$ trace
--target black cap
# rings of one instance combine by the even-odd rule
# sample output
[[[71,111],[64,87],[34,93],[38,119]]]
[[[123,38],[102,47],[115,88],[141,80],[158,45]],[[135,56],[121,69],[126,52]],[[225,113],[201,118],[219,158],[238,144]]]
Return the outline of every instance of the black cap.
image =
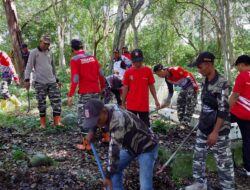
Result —
[[[144,59],[142,50],[138,49],[134,49],[131,53],[131,58],[132,62],[143,62]]]
[[[158,64],[154,66],[153,71],[154,73],[158,71],[160,71],[164,69],[164,66],[162,64]]]
[[[22,45],[21,43],[21,48],[27,48],[29,46],[25,43],[23,43]]]
[[[84,109],[84,117],[85,117],[83,125],[84,125],[84,128],[88,129],[92,129],[96,127],[99,117],[100,114],[104,106],[103,102],[97,99],[91,99],[85,104]]]
[[[78,50],[83,48],[83,44],[82,41],[81,41],[77,39],[73,39],[72,41],[71,39],[71,48],[75,50]]]
[[[191,64],[188,65],[191,67],[195,67],[203,63],[204,62],[212,62],[213,64],[215,57],[212,53],[208,52],[203,52],[201,53],[200,53],[195,61]]]
[[[123,46],[122,49],[128,49],[128,47],[127,46]]]
[[[235,64],[235,66],[241,63],[243,63],[247,65],[250,65],[250,56],[246,55],[243,55],[239,56],[235,62],[234,66]]]
[[[119,53],[119,49],[117,48],[116,47],[113,51],[113,53]]]

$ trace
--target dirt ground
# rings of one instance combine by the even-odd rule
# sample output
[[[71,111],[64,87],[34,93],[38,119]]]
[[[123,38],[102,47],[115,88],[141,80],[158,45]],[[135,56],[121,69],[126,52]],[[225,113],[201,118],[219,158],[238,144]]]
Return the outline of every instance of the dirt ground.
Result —
[[[92,152],[86,152],[80,151],[75,148],[75,144],[79,143],[81,139],[79,133],[79,129],[75,128],[68,128],[60,130],[43,130],[36,128],[21,132],[16,126],[10,128],[0,127],[0,190],[8,190],[20,190],[36,189],[40,190],[44,189],[48,190],[71,189],[102,190],[101,174],[100,174]],[[156,190],[175,189],[179,189],[192,182],[190,178],[182,179],[178,184],[171,179],[170,168],[168,168],[158,176],[154,176],[154,187]],[[13,160],[13,151],[20,148],[28,157],[32,157],[36,153],[43,153],[54,159],[55,163],[51,166],[30,167],[29,159],[17,160]],[[170,130],[167,135],[160,135],[161,146],[175,150],[177,146],[185,137],[189,133],[189,129]],[[125,189],[131,190],[135,190],[139,189],[138,170],[136,160],[126,169],[124,177],[124,183]],[[240,168],[236,168],[236,177],[237,189],[245,190],[250,189],[250,178],[244,178],[240,173]],[[95,142],[96,147],[102,161],[104,169],[107,161],[107,153],[108,145],[104,145],[98,142],[98,137]],[[211,189],[219,189],[217,177],[216,173],[208,173]],[[189,151],[193,147],[195,136],[195,132],[183,148]],[[159,160],[155,165],[159,168]]]

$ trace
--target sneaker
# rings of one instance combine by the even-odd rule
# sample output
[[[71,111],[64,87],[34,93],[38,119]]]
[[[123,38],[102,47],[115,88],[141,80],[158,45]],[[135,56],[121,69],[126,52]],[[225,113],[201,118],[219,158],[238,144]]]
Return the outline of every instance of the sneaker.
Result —
[[[185,187],[185,190],[207,190],[207,184],[204,184],[196,182],[190,185]]]

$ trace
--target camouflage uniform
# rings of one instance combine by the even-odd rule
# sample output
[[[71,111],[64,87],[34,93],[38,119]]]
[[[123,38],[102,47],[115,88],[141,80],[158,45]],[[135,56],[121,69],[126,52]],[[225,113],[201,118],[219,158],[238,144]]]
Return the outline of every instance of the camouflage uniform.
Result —
[[[226,80],[220,75],[216,72],[215,78],[208,82],[207,79],[202,83],[203,88],[201,97],[202,99],[202,110],[199,121],[197,134],[194,154],[193,167],[193,176],[196,182],[206,184],[207,180],[205,174],[205,164],[207,153],[208,148],[207,143],[208,136],[212,131],[217,117],[225,119],[223,126],[220,131],[218,139],[215,145],[212,146],[211,149],[214,154],[215,159],[217,164],[220,185],[223,190],[231,190],[235,188],[233,163],[231,149],[231,144],[230,140],[228,136],[230,129],[230,124],[228,120],[228,115],[229,107],[228,102],[229,86]],[[207,105],[206,101],[210,98],[206,96],[206,92],[210,96],[216,97],[217,109],[212,109],[212,105],[208,105],[211,101],[210,99]],[[213,121],[210,127],[208,123],[212,120],[208,118],[210,113],[215,113],[214,123]],[[206,122],[202,120],[202,114],[205,114],[205,112],[209,114],[205,118]]]
[[[197,94],[194,90],[193,88],[188,88],[190,89],[182,90],[179,94],[177,100],[177,110],[178,118],[180,123],[185,126],[189,126],[193,113],[194,113],[197,102]]]
[[[95,98],[93,99],[98,99],[100,98],[100,94],[98,93],[89,93],[87,94],[79,94],[78,105],[77,104],[78,108],[78,126],[81,128],[82,132],[86,132],[90,129],[85,129],[83,124],[84,120],[84,108],[85,104],[89,101],[88,100]]]
[[[8,82],[6,81],[2,81],[1,84],[0,88],[0,92],[1,96],[0,99],[9,99],[11,97],[8,86]]]
[[[1,75],[2,75],[2,79],[0,87],[0,92],[1,96],[0,99],[9,99],[11,96],[9,90],[9,86],[11,83],[13,75],[11,72],[11,69],[8,67],[0,65]]]
[[[57,83],[42,84],[42,83],[35,82],[34,85],[36,93],[36,98],[38,102],[38,107],[40,115],[40,117],[45,117],[46,115],[46,97],[48,96],[50,100],[53,111],[53,116],[60,116],[61,112],[61,97],[59,88]]]
[[[140,183],[141,189],[153,189],[152,181],[154,164],[158,154],[158,140],[151,130],[145,124],[145,123],[132,113],[126,110],[121,109],[116,105],[105,105],[109,113],[108,123],[107,125],[111,136],[111,140],[109,146],[109,158],[107,172],[106,177],[112,179],[113,189],[123,189],[122,184],[122,175],[123,171],[129,164],[132,160],[137,159],[139,163],[140,169]]]

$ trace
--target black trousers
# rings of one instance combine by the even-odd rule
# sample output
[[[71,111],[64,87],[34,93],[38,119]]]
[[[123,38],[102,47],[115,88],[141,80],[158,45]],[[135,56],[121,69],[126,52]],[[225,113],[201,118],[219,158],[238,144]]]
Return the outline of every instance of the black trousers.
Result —
[[[249,173],[250,171],[250,120],[244,120],[240,119],[236,116],[232,114],[231,115],[231,122],[237,122],[238,125],[240,129],[242,137],[243,145],[243,159],[244,167]]]
[[[122,103],[120,93],[121,92],[117,89],[111,89],[111,92],[114,94],[117,101],[117,104],[120,105],[121,105],[121,101]]]
[[[127,110],[133,113],[137,116],[139,116],[140,119],[149,127],[150,127],[149,112],[142,112],[130,110]]]

